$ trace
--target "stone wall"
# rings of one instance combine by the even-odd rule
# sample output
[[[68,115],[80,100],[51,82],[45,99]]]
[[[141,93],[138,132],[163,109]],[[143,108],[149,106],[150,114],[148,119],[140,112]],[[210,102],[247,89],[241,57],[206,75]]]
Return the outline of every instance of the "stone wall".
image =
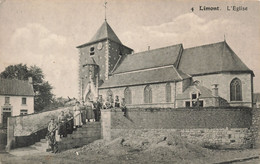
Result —
[[[237,106],[247,106],[252,107],[252,94],[250,94],[254,91],[252,90],[251,75],[250,73],[221,73],[217,74],[205,75],[197,76],[193,76],[193,81],[199,80],[200,84],[208,88],[211,88],[213,84],[219,84],[219,88],[218,90],[219,96],[227,100],[230,104],[230,105]],[[230,102],[230,85],[231,81],[235,78],[237,78],[241,80],[242,84],[242,97],[243,101],[239,102]]]
[[[148,85],[151,87],[152,91],[152,103],[146,104],[144,102],[144,89],[147,85],[130,86],[128,87],[131,91],[132,97],[132,104],[126,104],[129,106],[149,107],[169,107],[174,108],[175,98],[177,94],[182,93],[184,88],[186,88],[189,83],[190,83],[190,79],[187,79],[183,81],[185,82],[171,82],[169,83],[171,87],[171,102],[166,102],[166,84],[168,83],[162,83],[152,84]],[[126,87],[118,87],[116,88],[110,88],[110,89],[113,93],[113,97],[115,100],[115,96],[119,96],[119,99],[123,98]],[[107,92],[109,89],[107,88],[105,89],[99,89],[99,94],[102,95],[103,101],[105,101],[107,97]]]
[[[253,137],[253,139],[254,147],[259,148],[260,148],[260,108],[254,108],[252,111],[252,126],[250,130],[251,130]]]
[[[58,115],[63,111],[66,113],[72,110],[72,107],[67,107],[63,108],[60,108],[56,110],[43,112],[41,113],[37,113],[21,116],[8,117],[7,140],[7,150],[11,149],[12,147],[23,146],[27,146],[27,145],[23,143],[30,143],[27,141],[31,141],[33,142],[29,144],[33,144],[36,141],[45,136],[46,129],[49,123],[51,118],[54,118],[56,122],[57,121]],[[39,136],[39,134],[45,134],[43,136]],[[38,132],[43,131],[43,133]]]
[[[231,108],[212,108],[190,109],[182,108],[184,109],[152,109],[154,108],[147,109],[140,108],[136,109],[129,109],[125,117],[124,114],[120,109],[102,110],[102,135],[104,139],[109,139],[117,137],[124,133],[133,133],[136,131],[144,131],[149,130],[154,131],[158,131],[162,133],[166,133],[170,131],[176,132],[176,134],[188,139],[192,142],[199,143],[206,147],[229,148],[247,148],[252,147],[252,133],[250,129],[252,122],[252,114],[250,108],[243,108],[239,109]]]
[[[205,128],[248,128],[251,126],[252,120],[251,112],[250,108],[243,108],[239,109],[233,108],[198,108],[200,109],[192,108],[177,108],[179,109],[165,108],[132,108],[128,110],[128,118],[124,117],[120,109],[112,109],[111,114],[111,129],[121,129],[125,128],[138,129],[157,129],[161,128],[166,129],[176,129]]]
[[[72,111],[72,107],[68,107],[64,108],[60,108],[56,110],[39,113],[32,114],[28,115],[13,117],[8,118],[14,120],[14,126],[13,124],[14,130],[14,136],[27,136],[34,132],[47,127],[52,117],[53,118],[54,118],[56,122],[58,118],[59,113],[60,114],[62,110],[63,112],[64,110],[65,114],[69,111],[73,112]]]

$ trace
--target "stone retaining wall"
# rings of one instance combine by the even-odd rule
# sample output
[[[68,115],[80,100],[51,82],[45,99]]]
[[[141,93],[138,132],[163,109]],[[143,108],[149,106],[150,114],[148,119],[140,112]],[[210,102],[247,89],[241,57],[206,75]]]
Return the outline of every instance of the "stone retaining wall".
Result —
[[[140,131],[147,131],[145,130],[156,131],[162,133],[166,133],[173,130],[176,134],[188,139],[189,141],[201,144],[206,147],[219,148],[249,148],[253,146],[254,135],[251,130],[252,124],[252,112],[250,108],[244,108],[240,109],[232,108],[208,108],[210,109],[204,108],[200,109],[129,109],[126,115],[119,109],[102,110],[102,137],[109,140],[119,136],[125,133],[134,133]]]

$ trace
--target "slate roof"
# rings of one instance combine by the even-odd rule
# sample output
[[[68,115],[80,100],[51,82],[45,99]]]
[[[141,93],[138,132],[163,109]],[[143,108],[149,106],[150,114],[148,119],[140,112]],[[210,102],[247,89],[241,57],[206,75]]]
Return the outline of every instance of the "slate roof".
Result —
[[[176,98],[177,99],[179,100],[184,99],[190,99],[190,93],[194,92],[195,91],[199,91],[200,95],[201,93],[200,98],[211,98],[216,97],[212,95],[212,91],[209,89],[203,86],[197,85],[192,85],[188,87],[182,94],[178,94]]]
[[[253,74],[253,71],[248,68],[239,58],[228,45],[225,41],[223,42],[222,42],[206,45],[191,48],[185,49],[184,50],[182,54],[178,68],[179,69],[188,74],[193,75],[200,75],[212,73],[225,72],[249,72]]]
[[[155,69],[149,69],[141,71],[131,72],[127,73],[115,74],[112,76],[102,84],[99,88],[107,88],[127,86],[136,85],[148,84],[166,82],[176,81],[180,81],[184,79],[190,78],[190,76],[176,69],[172,66],[168,66],[168,67],[159,68]]]
[[[34,96],[34,92],[32,84],[28,84],[30,83],[27,81],[18,80],[14,79],[4,79],[0,78],[0,95],[4,95],[19,96]]]
[[[77,48],[80,48],[97,41],[100,41],[105,39],[109,39],[115,42],[122,44],[121,42],[113,30],[107,22],[106,20],[97,31],[96,33],[88,43],[78,46]]]
[[[178,59],[180,52],[181,54],[182,48],[182,44],[177,44],[179,45],[175,45],[167,47],[142,52],[134,54],[127,55],[126,57],[118,67],[113,73],[117,74],[118,73],[127,72],[137,70],[141,70],[145,69],[158,67],[170,65],[174,65]]]

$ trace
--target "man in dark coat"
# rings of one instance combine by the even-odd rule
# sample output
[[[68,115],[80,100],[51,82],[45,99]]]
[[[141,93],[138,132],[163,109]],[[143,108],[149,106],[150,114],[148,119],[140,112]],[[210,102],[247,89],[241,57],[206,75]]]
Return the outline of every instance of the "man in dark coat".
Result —
[[[100,109],[102,108],[102,104],[100,102],[98,98],[97,98],[93,105],[94,105],[94,109],[95,121],[98,122],[100,121],[101,112]]]

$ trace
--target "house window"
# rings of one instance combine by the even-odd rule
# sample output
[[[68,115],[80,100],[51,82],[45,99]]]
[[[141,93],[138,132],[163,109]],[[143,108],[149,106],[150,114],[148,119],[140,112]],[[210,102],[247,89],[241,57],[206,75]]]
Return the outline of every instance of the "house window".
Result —
[[[5,97],[5,104],[8,105],[10,104],[10,97]]]
[[[171,102],[171,87],[170,83],[167,83],[166,86],[166,102]]]
[[[150,86],[146,86],[144,89],[144,103],[152,103],[152,90]]]
[[[202,107],[204,106],[203,100],[197,100],[199,99],[195,100],[195,102],[193,99],[192,103],[192,107],[199,107],[197,106]]]
[[[93,45],[91,48],[90,46],[90,55],[94,55],[95,53],[95,49]]]
[[[185,107],[190,107],[190,101],[186,101],[185,103]]]
[[[192,99],[197,99],[197,94],[193,94],[191,95]]]
[[[124,96],[126,104],[132,104],[132,98],[131,89],[130,91],[129,87],[127,87],[124,92]]]
[[[22,104],[24,105],[28,104],[26,102],[26,98],[22,98]]]
[[[236,78],[232,80],[230,84],[230,100],[233,101],[242,101],[242,86],[241,81],[237,78]]]
[[[27,115],[28,114],[28,110],[26,109],[21,109],[20,111],[20,115]]]

